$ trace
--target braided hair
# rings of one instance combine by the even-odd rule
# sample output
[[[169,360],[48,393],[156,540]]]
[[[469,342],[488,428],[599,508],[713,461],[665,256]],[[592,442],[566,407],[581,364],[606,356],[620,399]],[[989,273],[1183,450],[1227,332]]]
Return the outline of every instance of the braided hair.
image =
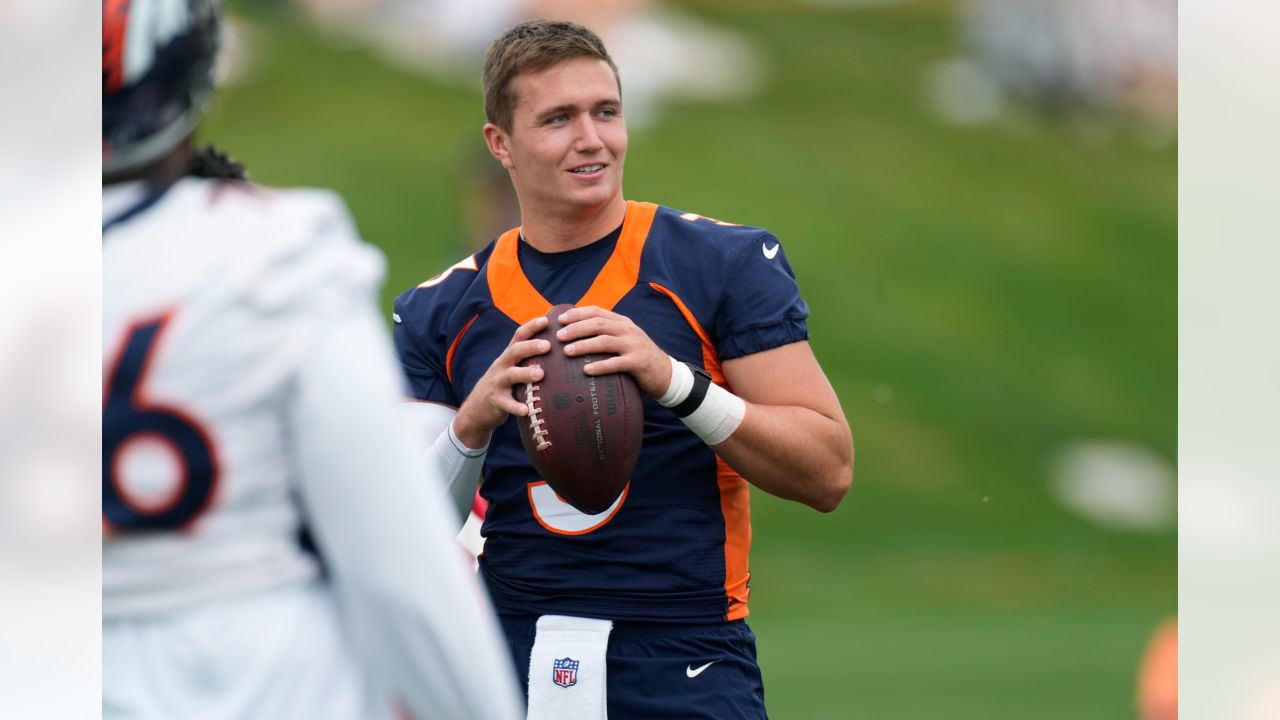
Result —
[[[243,165],[236,161],[227,154],[211,145],[207,145],[194,151],[188,174],[195,177],[213,179],[246,180],[248,174]]]

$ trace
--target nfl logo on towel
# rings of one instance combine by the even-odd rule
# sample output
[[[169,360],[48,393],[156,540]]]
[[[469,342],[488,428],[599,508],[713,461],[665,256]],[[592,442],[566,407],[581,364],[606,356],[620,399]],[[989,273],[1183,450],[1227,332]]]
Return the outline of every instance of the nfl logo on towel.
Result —
[[[576,675],[579,665],[579,661],[567,657],[554,660],[553,669],[553,680],[556,685],[567,688],[576,684]]]

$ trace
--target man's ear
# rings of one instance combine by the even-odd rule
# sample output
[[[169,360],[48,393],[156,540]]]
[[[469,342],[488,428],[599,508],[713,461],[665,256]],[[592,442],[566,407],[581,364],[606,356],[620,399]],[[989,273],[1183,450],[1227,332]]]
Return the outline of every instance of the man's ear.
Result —
[[[506,132],[493,123],[486,123],[483,128],[483,132],[486,144],[490,154],[502,164],[507,169],[514,169],[509,146],[509,138]]]

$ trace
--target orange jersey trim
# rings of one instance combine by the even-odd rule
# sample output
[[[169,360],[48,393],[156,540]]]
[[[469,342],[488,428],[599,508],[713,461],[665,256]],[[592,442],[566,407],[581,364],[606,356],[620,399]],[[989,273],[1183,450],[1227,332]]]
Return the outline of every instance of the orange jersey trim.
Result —
[[[730,603],[725,619],[731,621],[747,617],[749,613],[748,603],[750,592],[749,554],[752,535],[750,520],[750,499],[747,481],[723,460],[717,456],[717,483],[720,491],[721,507],[726,526],[725,557],[726,574],[725,591]]]
[[[530,283],[519,266],[518,249],[520,228],[514,228],[501,235],[490,258],[486,264],[486,278],[495,307],[519,325],[550,311],[552,306]]]
[[[540,480],[535,482],[527,484],[528,501],[535,519],[544,529],[555,534],[567,536],[578,536],[588,534],[609,523],[625,503],[630,487],[630,481],[625,485],[612,511],[598,522],[588,527],[574,531],[558,529],[544,520],[539,513],[537,504],[533,498],[533,492],[535,487],[547,485],[546,481]],[[557,494],[557,498],[564,502]]]
[[[429,288],[439,284],[446,280],[455,270],[466,270],[477,271],[478,269],[474,254],[451,266],[441,273],[419,284],[417,287],[422,288]]]
[[[626,214],[617,244],[611,256],[586,293],[576,304],[580,306],[597,306],[610,311],[637,283],[643,248],[658,208],[657,204],[628,201]]]
[[[725,618],[730,621],[747,617],[749,613],[748,604],[750,589],[749,553],[752,533],[750,522],[749,491],[747,481],[717,455],[717,482],[720,494],[721,509],[725,524],[725,591],[730,604]],[[701,340],[704,367],[718,386],[729,387],[716,351],[708,336],[687,306],[674,292],[657,283],[651,282],[650,287],[671,299],[687,322]]]
[[[452,382],[452,362],[457,348],[461,340],[465,334],[478,317],[478,314],[471,317],[455,337],[447,352],[445,362],[446,375],[451,384]]]
[[[682,300],[672,291],[656,282],[649,282],[650,287],[671,299],[687,322],[700,339],[703,355],[704,367],[716,384],[727,388],[728,384],[713,344],[695,317]]]
[[[578,306],[594,305],[610,311],[637,283],[642,252],[658,206],[652,203],[627,201],[627,211],[617,244],[608,260],[586,293],[574,304]],[[520,227],[501,234],[486,265],[486,277],[495,307],[519,325],[549,312],[552,306],[531,284],[519,266],[518,251]]]

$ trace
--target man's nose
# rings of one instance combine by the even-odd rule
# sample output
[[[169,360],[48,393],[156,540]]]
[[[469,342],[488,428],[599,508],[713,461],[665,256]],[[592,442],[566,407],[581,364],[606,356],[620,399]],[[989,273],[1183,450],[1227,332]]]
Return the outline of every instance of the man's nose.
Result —
[[[573,150],[584,153],[589,153],[597,151],[603,147],[603,143],[597,131],[594,118],[588,114],[583,114],[576,123],[578,129]]]

